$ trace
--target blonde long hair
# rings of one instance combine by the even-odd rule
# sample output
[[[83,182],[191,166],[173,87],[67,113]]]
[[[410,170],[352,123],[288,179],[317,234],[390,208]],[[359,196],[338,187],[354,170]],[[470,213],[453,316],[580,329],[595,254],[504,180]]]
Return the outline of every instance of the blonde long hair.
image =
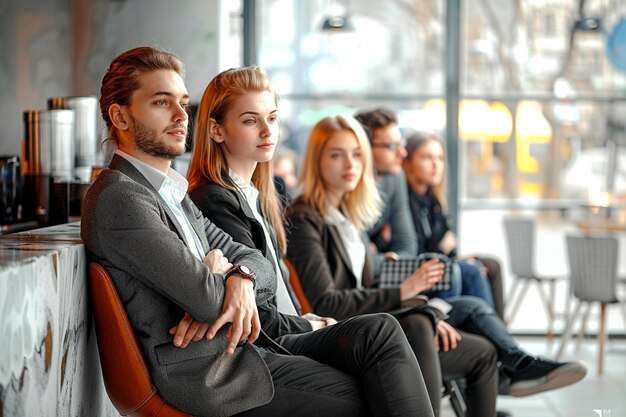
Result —
[[[207,182],[212,182],[231,190],[237,189],[223,175],[229,169],[224,149],[225,144],[214,141],[209,130],[209,119],[214,119],[218,124],[222,124],[235,99],[249,92],[258,92],[267,91],[271,93],[276,103],[277,97],[270,85],[264,70],[256,65],[242,68],[233,68],[222,72],[213,78],[205,90],[200,103],[195,120],[194,133],[194,144],[192,156],[187,176],[190,191]],[[262,211],[275,231],[280,248],[284,252],[286,248],[286,242],[281,205],[274,185],[271,161],[258,163],[252,177],[252,182],[259,192],[259,199]]]
[[[380,199],[373,176],[373,167],[371,146],[363,128],[353,117],[341,115],[327,117],[318,122],[311,131],[308,142],[306,153],[302,167],[300,179],[303,186],[302,198],[305,203],[312,207],[322,215],[325,215],[330,207],[329,192],[322,178],[320,165],[322,153],[327,143],[334,133],[341,131],[349,131],[355,135],[363,156],[363,173],[355,189],[345,194],[343,201],[346,210],[345,214],[359,230],[365,230],[376,221],[380,213]]]

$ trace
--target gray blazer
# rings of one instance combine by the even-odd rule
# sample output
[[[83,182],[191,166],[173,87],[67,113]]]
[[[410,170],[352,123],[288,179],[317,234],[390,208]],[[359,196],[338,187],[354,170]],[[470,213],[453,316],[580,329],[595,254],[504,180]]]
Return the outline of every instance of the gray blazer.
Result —
[[[86,195],[81,223],[81,235],[91,259],[103,265],[112,277],[141,346],[154,382],[160,394],[172,405],[190,414],[212,416],[228,416],[268,403],[272,399],[274,391],[270,373],[256,348],[247,344],[237,348],[232,356],[225,355],[227,325],[212,339],[193,342],[184,349],[176,348],[168,331],[181,320],[186,311],[200,322],[212,322],[220,315],[223,305],[224,292],[223,277],[214,273],[187,248],[181,228],[167,204],[141,173],[122,157],[115,154],[108,169],[100,174]],[[246,265],[257,273],[256,300],[259,305],[274,295],[276,283],[273,267],[260,252],[235,242],[232,238],[205,218],[186,196],[182,204],[184,212],[201,240],[205,252],[218,247],[233,264]]]

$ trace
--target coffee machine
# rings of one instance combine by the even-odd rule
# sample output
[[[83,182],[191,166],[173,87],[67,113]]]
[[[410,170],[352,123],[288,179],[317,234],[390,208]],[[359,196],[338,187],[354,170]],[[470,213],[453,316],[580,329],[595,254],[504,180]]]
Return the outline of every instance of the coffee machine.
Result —
[[[100,168],[107,162],[100,141],[103,131],[103,127],[99,115],[99,102],[97,96],[69,96],[67,97],[53,97],[48,99],[48,109],[69,109],[74,111],[74,173],[73,178],[69,183],[69,216],[80,216],[82,203],[87,190],[92,181],[93,167]]]
[[[74,119],[75,115],[74,110],[66,109],[57,109],[53,110],[30,110],[24,112],[25,139],[23,152],[24,208],[26,219],[35,219],[40,227],[66,223],[69,218],[69,185],[74,180],[75,154]]]
[[[97,96],[73,96],[69,97],[53,97],[48,99],[48,109],[69,109],[74,110],[75,115],[74,120],[74,138],[75,160],[74,177],[81,182],[89,182],[91,177],[91,171],[93,166],[102,166],[104,162],[103,152],[99,151],[98,133],[101,129],[98,122],[98,115],[99,105]]]
[[[53,97],[48,100],[48,110],[30,110],[24,112],[25,139],[23,145],[23,174],[24,216],[29,219],[35,219],[40,227],[69,222],[73,216],[79,216],[83,198],[91,182],[92,168],[103,165],[105,157],[99,149],[98,141],[101,131],[98,121],[98,100],[96,96],[82,97]]]

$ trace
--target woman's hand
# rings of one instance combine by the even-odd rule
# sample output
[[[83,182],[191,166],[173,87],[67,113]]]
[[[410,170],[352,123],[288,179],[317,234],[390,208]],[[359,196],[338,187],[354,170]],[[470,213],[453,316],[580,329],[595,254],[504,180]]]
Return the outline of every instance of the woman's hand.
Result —
[[[425,262],[411,274],[408,278],[404,280],[400,286],[400,293],[401,301],[403,301],[411,298],[426,290],[430,289],[438,282],[442,279],[445,268],[445,264],[436,259],[432,259],[426,262]]]
[[[438,246],[441,251],[447,256],[455,249],[457,245],[457,241],[456,236],[453,232],[447,231],[440,241]]]
[[[308,320],[311,325],[313,331],[314,331],[327,327],[332,324],[336,324],[336,321],[332,322],[330,322],[326,320],[320,319],[322,320]]]
[[[441,351],[446,352],[455,349],[462,338],[456,329],[443,320],[439,320],[437,327],[437,333],[435,336],[435,346],[437,351]]]

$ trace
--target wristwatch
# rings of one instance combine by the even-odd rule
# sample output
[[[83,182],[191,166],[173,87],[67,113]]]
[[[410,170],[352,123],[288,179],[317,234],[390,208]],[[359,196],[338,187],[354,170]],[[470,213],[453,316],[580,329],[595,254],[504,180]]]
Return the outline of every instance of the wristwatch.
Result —
[[[227,280],[231,275],[235,274],[239,275],[243,278],[252,281],[254,289],[256,286],[256,278],[254,273],[251,269],[244,265],[236,265],[224,275],[224,285]]]

